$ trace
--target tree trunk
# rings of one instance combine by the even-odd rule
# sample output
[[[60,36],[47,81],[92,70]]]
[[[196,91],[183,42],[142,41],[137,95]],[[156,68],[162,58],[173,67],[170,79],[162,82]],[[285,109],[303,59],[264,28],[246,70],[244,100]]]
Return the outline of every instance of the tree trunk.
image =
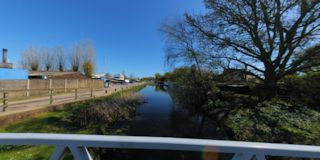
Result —
[[[269,100],[277,96],[277,83],[276,74],[274,73],[269,73],[265,75],[265,78],[263,91],[264,93],[263,92],[264,97],[263,95],[263,100]]]

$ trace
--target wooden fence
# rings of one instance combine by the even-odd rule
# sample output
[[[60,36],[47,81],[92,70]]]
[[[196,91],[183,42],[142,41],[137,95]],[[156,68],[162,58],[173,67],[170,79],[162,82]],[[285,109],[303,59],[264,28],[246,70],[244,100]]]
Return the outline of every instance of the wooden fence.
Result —
[[[76,100],[78,96],[78,90],[85,89],[91,89],[91,97],[92,95],[93,89],[103,88],[105,83],[101,80],[95,79],[51,79],[49,80],[0,80],[0,99],[2,102],[4,112],[8,106],[8,102],[16,100],[27,99],[31,97],[38,97],[49,96],[49,103],[52,104],[53,100],[53,96],[54,94],[74,92]]]
[[[92,86],[89,87],[91,88],[77,88],[59,89],[37,89],[19,90],[3,90],[2,97],[0,97],[0,100],[2,100],[2,111],[5,112],[9,106],[9,101],[14,100],[16,99],[10,96],[10,93],[21,92],[45,92],[45,94],[41,96],[45,96],[49,97],[48,102],[49,100],[49,104],[53,104],[54,98],[53,100],[53,96],[57,93],[62,90],[69,92],[73,92],[74,94],[74,99],[77,100],[78,98],[78,94],[80,90],[90,89],[90,97],[92,97],[94,96],[93,93],[95,89],[99,89],[100,88],[95,88]]]
[[[48,80],[0,80],[0,95],[2,95],[4,91],[8,92],[10,95],[10,97],[21,98],[31,96],[37,96],[42,95],[48,93],[50,89],[55,89],[57,94],[58,93],[66,92],[72,91],[69,89],[82,88],[103,88],[104,84],[102,80],[94,79],[52,79]]]

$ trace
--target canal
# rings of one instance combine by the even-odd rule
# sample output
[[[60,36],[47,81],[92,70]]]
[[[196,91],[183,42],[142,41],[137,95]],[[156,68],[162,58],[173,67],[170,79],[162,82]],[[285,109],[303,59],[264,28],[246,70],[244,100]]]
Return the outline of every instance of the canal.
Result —
[[[181,107],[175,104],[172,98],[168,92],[162,89],[158,88],[154,86],[148,86],[138,92],[145,98],[145,102],[137,108],[136,116],[130,126],[127,135],[136,136],[147,136],[170,137],[174,137],[193,138],[197,137],[198,132],[200,123],[199,116],[194,116],[189,113]],[[204,153],[172,151],[139,150],[113,150],[113,153],[107,152],[109,156],[118,159],[151,160],[179,160],[194,159],[196,160],[205,159]]]
[[[137,109],[135,120],[132,123],[130,128],[129,135],[140,136],[149,136],[172,137],[189,137],[187,138],[197,137],[197,132],[196,131],[199,126],[199,117],[190,114],[188,111],[174,103],[172,98],[168,92],[165,89],[154,86],[147,86],[138,93],[143,96],[145,100],[145,103],[139,106]]]

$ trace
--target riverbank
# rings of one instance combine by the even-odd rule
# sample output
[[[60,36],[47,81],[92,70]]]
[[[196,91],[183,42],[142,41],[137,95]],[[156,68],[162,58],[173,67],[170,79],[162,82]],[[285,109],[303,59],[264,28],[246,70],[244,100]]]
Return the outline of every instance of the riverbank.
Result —
[[[0,133],[61,133],[84,134],[103,134],[114,133],[121,134],[122,130],[121,122],[124,120],[129,120],[135,110],[135,106],[141,103],[141,97],[135,93],[146,86],[144,85],[138,85],[126,90],[115,93],[108,96],[70,104],[63,109],[39,114],[23,120],[13,123],[0,126]],[[2,146],[0,149],[0,159],[28,160],[39,159],[48,159],[51,152],[53,152],[53,148],[49,146],[40,146],[36,147],[26,146]],[[105,114],[102,116],[97,116],[102,113]],[[103,117],[107,117],[107,119],[103,119]],[[104,122],[104,125],[100,124]]]
[[[127,92],[123,92],[107,97],[88,102],[85,104],[75,104],[59,112],[51,112],[27,121],[10,125],[1,129],[5,132],[17,132],[56,133],[115,135],[146,136],[175,137],[180,137],[209,139],[232,140],[287,143],[304,144],[318,145],[320,141],[318,134],[320,130],[319,125],[320,116],[319,112],[306,108],[296,109],[288,103],[276,100],[259,104],[259,108],[252,108],[240,103],[220,103],[213,107],[206,108],[206,112],[199,112],[198,106],[183,106],[177,103],[177,93],[170,89],[150,85],[145,87],[137,88]],[[90,149],[90,153],[94,156],[100,156],[101,159],[184,159],[182,157],[189,159],[199,159],[202,153],[177,152],[159,151],[131,150],[103,149]],[[35,159],[34,157],[41,159],[47,158],[52,151],[51,147],[45,146],[35,147],[25,146],[12,148],[2,148],[5,152],[0,152],[0,158],[6,159],[17,154],[24,159]],[[185,102],[186,96],[181,96]],[[25,157],[30,154],[31,157]]]
[[[132,87],[137,86],[144,85],[144,83],[133,83],[135,84],[117,85],[111,85],[110,87],[102,89],[92,91],[92,96],[90,96],[90,90],[79,90],[77,94],[77,98],[75,98],[75,93],[71,93],[54,95],[52,104],[49,104],[49,100],[48,97],[33,98],[25,100],[9,102],[9,106],[5,112],[0,112],[0,125],[4,124],[18,121],[38,114],[46,112],[51,111],[62,109],[66,106],[75,103],[81,102],[95,98],[108,96],[117,92],[129,89]]]

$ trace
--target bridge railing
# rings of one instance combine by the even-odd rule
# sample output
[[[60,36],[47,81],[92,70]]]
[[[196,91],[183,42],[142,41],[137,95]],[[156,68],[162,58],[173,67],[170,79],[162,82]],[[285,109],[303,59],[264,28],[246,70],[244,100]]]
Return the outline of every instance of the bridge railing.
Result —
[[[87,148],[106,148],[129,149],[141,149],[164,150],[191,151],[205,152],[228,153],[234,154],[233,160],[249,160],[254,158],[258,160],[265,160],[267,156],[282,156],[287,157],[310,158],[320,158],[320,146],[294,145],[286,144],[263,143],[232,141],[212,140],[196,139],[176,138],[154,137],[115,136],[85,135],[59,134],[0,134],[0,145],[50,145],[57,146],[50,159],[53,160],[60,160],[64,152],[68,148],[76,160],[90,160],[92,159]]]

